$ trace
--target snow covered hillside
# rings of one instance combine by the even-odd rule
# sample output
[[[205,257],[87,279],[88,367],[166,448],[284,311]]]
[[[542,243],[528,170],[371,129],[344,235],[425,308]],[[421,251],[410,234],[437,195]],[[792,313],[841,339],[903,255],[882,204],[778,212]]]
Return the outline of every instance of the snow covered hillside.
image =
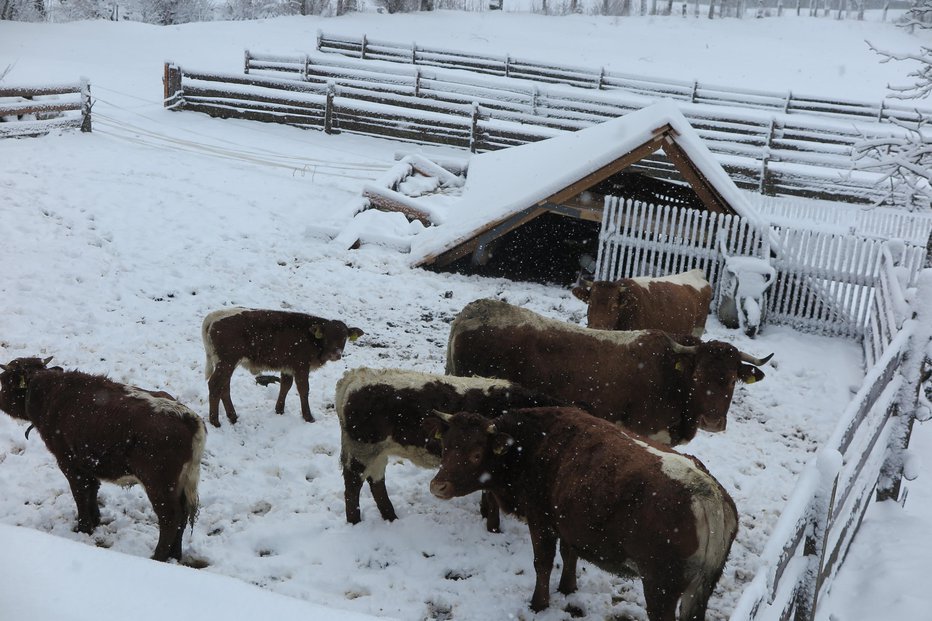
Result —
[[[311,407],[318,422],[305,424],[293,392],[283,417],[272,413],[277,387],[260,387],[241,369],[231,387],[241,421],[209,431],[201,478],[201,513],[185,540],[188,568],[111,561],[114,555],[78,552],[30,530],[144,559],[154,548],[158,530],[143,490],[105,485],[101,490],[103,524],[92,537],[72,532],[75,509],[66,481],[38,437],[24,438],[25,425],[0,415],[0,541],[16,543],[0,561],[0,592],[30,619],[62,618],[52,599],[43,607],[42,581],[133,572],[170,592],[189,573],[228,613],[244,617],[256,594],[242,582],[305,602],[267,601],[281,616],[349,614],[405,619],[646,618],[639,585],[581,563],[578,594],[553,596],[550,610],[533,616],[527,607],[534,581],[527,527],[507,517],[501,535],[486,534],[474,496],[442,503],[427,491],[432,472],[392,462],[385,479],[401,519],[384,524],[367,490],[363,491],[361,525],[345,523],[333,386],[346,369],[358,366],[397,367],[442,373],[449,320],[469,301],[494,296],[555,318],[583,322],[585,307],[564,288],[411,270],[403,254],[370,245],[350,252],[329,242],[352,215],[347,206],[363,184],[378,177],[409,144],[165,111],[161,104],[162,62],[170,60],[197,68],[239,72],[244,48],[294,54],[312,50],[316,29],[578,64],[684,79],[879,100],[887,83],[902,80],[909,68],[880,64],[862,41],[900,50],[917,42],[889,25],[812,19],[746,20],[623,19],[439,12],[431,15],[356,15],[341,19],[295,18],[160,28],[132,23],[0,24],[0,69],[11,64],[6,83],[25,84],[91,79],[95,130],[0,143],[0,361],[27,355],[54,356],[56,364],[171,393],[205,417],[208,403],[199,326],[207,312],[231,305],[301,310],[343,320],[366,331],[341,360],[311,375]],[[730,342],[756,356],[776,353],[763,382],[737,389],[726,433],[701,433],[685,450],[699,457],[735,498],[741,518],[739,534],[710,608],[709,619],[725,620],[748,579],[797,474],[829,432],[861,378],[860,348],[854,342],[800,335],[786,328],[770,327],[755,341],[710,320],[709,336]],[[47,549],[54,566],[18,565],[16,557]],[[94,618],[123,619],[131,606],[106,609],[87,601]],[[117,581],[122,604],[156,605]],[[453,150],[430,149],[436,155],[463,155]]]

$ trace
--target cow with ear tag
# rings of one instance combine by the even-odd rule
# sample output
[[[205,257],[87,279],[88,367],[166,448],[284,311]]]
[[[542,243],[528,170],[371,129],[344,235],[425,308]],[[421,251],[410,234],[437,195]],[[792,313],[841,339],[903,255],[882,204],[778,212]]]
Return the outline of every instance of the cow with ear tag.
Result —
[[[432,494],[443,500],[480,490],[489,491],[506,511],[527,520],[533,549],[536,583],[530,606],[535,612],[549,607],[549,580],[559,540],[563,566],[558,590],[566,595],[577,590],[576,567],[579,557],[612,574],[641,576],[649,621],[704,621],[708,601],[719,579],[737,531],[738,517],[733,500],[700,462],[571,406],[511,410],[492,419],[472,412],[441,414],[429,426],[442,433],[441,467],[429,485]]]
[[[310,423],[314,421],[308,401],[310,372],[319,368],[328,362],[341,360],[347,340],[354,341],[365,334],[361,329],[348,326],[343,322],[297,312],[270,310],[258,310],[236,307],[215,311],[207,315],[202,324],[202,335],[206,356],[205,374],[209,389],[209,419],[212,425],[219,427],[219,405],[222,400],[227,417],[234,424],[237,417],[230,395],[230,379],[237,366],[243,366],[255,375],[264,371],[281,372],[280,391],[275,407],[276,413],[283,414],[286,396],[293,383],[297,386],[303,419]]]

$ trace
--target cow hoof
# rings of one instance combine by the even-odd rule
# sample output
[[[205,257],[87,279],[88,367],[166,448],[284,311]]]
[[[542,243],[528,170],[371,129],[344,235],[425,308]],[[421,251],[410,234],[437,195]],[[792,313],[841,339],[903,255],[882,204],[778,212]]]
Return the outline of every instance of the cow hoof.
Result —
[[[209,421],[211,425],[217,428],[220,428],[221,424],[220,425],[219,419],[211,418],[210,417]]]
[[[304,417],[305,422],[310,423],[311,423],[315,422],[315,418],[313,416],[309,415]]]

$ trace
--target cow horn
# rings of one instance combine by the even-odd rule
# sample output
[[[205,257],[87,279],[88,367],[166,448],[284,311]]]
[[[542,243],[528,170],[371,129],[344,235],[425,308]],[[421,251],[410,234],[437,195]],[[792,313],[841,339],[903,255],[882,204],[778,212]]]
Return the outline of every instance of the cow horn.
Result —
[[[699,348],[696,346],[686,346],[676,342],[669,334],[665,333],[664,334],[669,341],[674,353],[679,354],[695,354]]]
[[[8,367],[6,365],[0,364],[0,370],[7,371],[8,369]]]
[[[43,366],[47,366],[49,362],[53,359],[53,356],[50,356],[42,360],[43,364]]]
[[[432,414],[438,417],[445,422],[449,424],[454,416],[452,415],[435,409],[432,410]]]
[[[744,352],[739,352],[741,361],[759,367],[765,364],[773,357],[774,353],[772,353],[764,358],[757,358],[750,355]]]

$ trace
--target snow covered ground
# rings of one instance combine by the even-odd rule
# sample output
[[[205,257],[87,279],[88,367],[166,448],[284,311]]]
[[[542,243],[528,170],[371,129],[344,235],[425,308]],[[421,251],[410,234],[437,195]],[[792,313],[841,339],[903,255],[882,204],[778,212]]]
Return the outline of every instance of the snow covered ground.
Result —
[[[29,84],[91,78],[96,131],[0,142],[0,360],[51,354],[59,364],[170,392],[201,414],[207,413],[200,322],[208,312],[227,305],[298,309],[344,320],[367,331],[341,362],[330,364],[311,376],[311,406],[319,422],[304,424],[292,393],[284,417],[272,414],[276,387],[257,387],[245,371],[235,373],[232,390],[241,421],[209,432],[202,474],[200,518],[185,541],[190,568],[149,564],[158,529],[140,488],[102,487],[104,523],[92,537],[72,532],[75,510],[67,484],[38,437],[24,438],[25,425],[0,415],[0,600],[16,619],[125,618],[129,609],[153,615],[160,602],[178,615],[204,594],[215,617],[247,617],[250,605],[287,618],[363,615],[405,619],[566,618],[570,613],[590,619],[645,618],[639,586],[581,563],[580,591],[568,598],[555,593],[550,610],[535,616],[527,608],[534,577],[526,526],[507,518],[501,535],[488,535],[478,518],[475,497],[441,503],[426,490],[431,473],[401,462],[390,465],[386,481],[401,519],[383,524],[367,491],[362,496],[363,523],[345,524],[333,387],[344,370],[358,366],[390,366],[442,373],[448,322],[469,300],[495,296],[554,317],[581,322],[585,308],[563,288],[410,270],[404,256],[374,245],[348,252],[328,241],[349,219],[348,203],[392,163],[394,153],[412,145],[165,111],[161,105],[164,60],[201,69],[240,71],[243,48],[284,54],[311,51],[317,30],[497,53],[684,79],[878,100],[888,82],[902,81],[909,68],[880,64],[862,40],[893,49],[908,49],[918,41],[888,25],[817,19],[743,20],[625,19],[438,12],[432,15],[356,15],[341,19],[292,18],[255,22],[209,23],[166,28],[107,22],[43,25],[0,22],[0,69],[12,64],[6,83]],[[725,620],[755,564],[796,475],[826,436],[861,379],[859,346],[771,326],[754,342],[713,322],[709,333],[755,355],[776,354],[763,382],[738,389],[725,434],[702,434],[688,446],[733,495],[742,517],[739,533],[708,618]],[[930,603],[918,585],[924,567],[899,563],[899,555],[917,551],[881,545],[889,522],[927,540],[932,499],[917,488],[905,511],[887,505],[871,508],[864,534],[823,613],[839,621],[858,621],[870,609],[911,620]],[[871,582],[884,562],[904,594],[896,601]],[[47,557],[69,592],[49,598]],[[886,604],[873,609],[855,603],[872,595]],[[90,574],[109,584],[81,586]]]

